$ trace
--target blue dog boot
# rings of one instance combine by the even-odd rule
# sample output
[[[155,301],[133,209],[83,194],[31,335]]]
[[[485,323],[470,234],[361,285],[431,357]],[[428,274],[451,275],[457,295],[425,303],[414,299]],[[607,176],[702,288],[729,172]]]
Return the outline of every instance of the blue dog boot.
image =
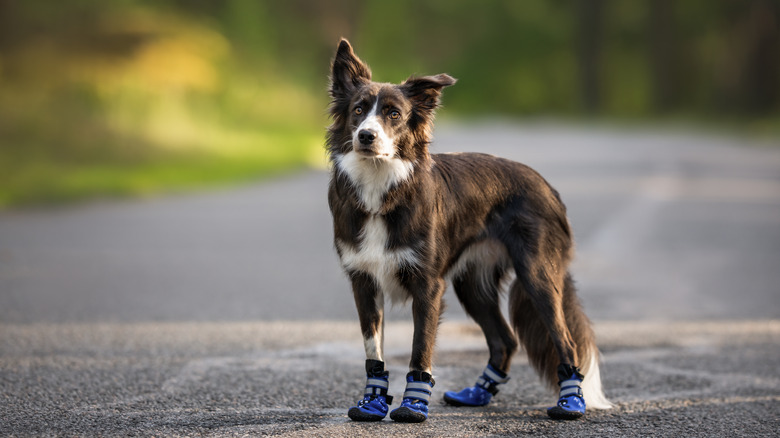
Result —
[[[483,406],[488,404],[491,400],[493,395],[499,392],[497,385],[505,383],[511,378],[507,375],[488,364],[474,386],[463,389],[460,392],[448,391],[444,394],[444,400],[449,404],[455,406]]]
[[[559,420],[575,420],[581,418],[585,413],[586,407],[581,387],[581,384],[584,378],[577,367],[561,364],[558,368],[558,373],[560,389],[559,399],[557,405],[548,409],[548,414],[551,418]]]
[[[420,371],[412,371],[407,374],[407,383],[406,388],[401,406],[390,413],[390,416],[394,421],[408,423],[419,423],[425,421],[428,415],[428,405],[430,401],[433,387],[435,383],[432,377],[429,373]]]
[[[368,359],[366,363],[367,380],[363,399],[358,402],[356,406],[350,408],[348,412],[348,417],[354,421],[380,421],[385,418],[389,410],[388,405],[392,403],[392,396],[387,395],[389,384],[389,372],[384,370],[384,362]]]

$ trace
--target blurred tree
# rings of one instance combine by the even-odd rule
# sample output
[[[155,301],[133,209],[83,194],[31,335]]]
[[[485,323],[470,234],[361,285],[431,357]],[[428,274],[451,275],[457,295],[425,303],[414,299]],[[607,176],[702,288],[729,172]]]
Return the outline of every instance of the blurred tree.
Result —
[[[779,109],[778,104],[780,81],[780,33],[778,27],[780,16],[780,8],[777,3],[770,0],[757,0],[752,2],[743,21],[739,26],[745,35],[743,52],[745,57],[743,87],[745,109],[751,114],[762,115],[768,114]]]
[[[577,5],[578,23],[579,29],[577,36],[580,72],[580,86],[584,110],[588,113],[597,113],[601,108],[601,75],[603,24],[603,12],[604,2],[600,0],[578,0]]]
[[[650,68],[652,69],[653,111],[660,114],[666,112],[676,104],[675,100],[676,92],[675,82],[677,78],[675,70],[676,66],[676,60],[674,22],[672,4],[670,0],[652,0],[650,4],[650,9],[648,17],[648,26],[650,45]]]

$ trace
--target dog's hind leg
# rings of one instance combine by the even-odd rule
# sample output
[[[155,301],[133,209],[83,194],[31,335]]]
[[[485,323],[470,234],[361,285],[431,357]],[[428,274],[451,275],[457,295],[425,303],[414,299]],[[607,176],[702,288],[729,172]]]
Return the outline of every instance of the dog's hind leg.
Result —
[[[455,406],[486,406],[498,391],[497,386],[510,380],[508,374],[512,358],[518,346],[515,336],[503,316],[500,308],[499,283],[505,272],[501,266],[477,266],[462,273],[453,279],[453,287],[464,309],[480,326],[486,338],[490,354],[489,362],[474,386],[466,388],[458,392],[449,391],[444,394],[444,401]],[[488,272],[481,272],[482,268],[491,270]]]
[[[567,326],[563,303],[563,281],[559,285],[553,281],[534,283],[534,274],[518,270],[518,278],[512,288],[510,298],[510,310],[520,338],[528,354],[530,361],[543,377],[552,385],[555,380],[560,388],[559,400],[556,406],[548,409],[548,416],[557,419],[576,419],[585,414],[585,404],[581,387],[584,377],[576,366],[578,358],[575,344]]]
[[[366,373],[367,377],[363,399],[359,401],[357,405],[350,408],[348,412],[349,417],[355,421],[380,421],[388,414],[388,404],[392,403],[392,396],[388,395],[389,381],[389,373],[385,368],[383,360],[383,335],[384,321],[383,317],[384,303],[383,294],[379,291],[373,278],[368,274],[357,272],[350,273],[356,306],[358,311],[361,329],[363,336],[366,355]]]
[[[485,267],[491,272],[482,273],[479,268],[467,270],[460,275],[453,279],[453,287],[458,298],[466,312],[481,328],[486,338],[490,354],[489,364],[495,368],[505,373],[509,371],[512,357],[518,346],[516,338],[501,312],[499,283],[505,274],[505,270],[498,266]]]
[[[550,416],[557,419],[577,419],[585,413],[585,397],[598,402],[592,407],[601,408],[609,406],[601,391],[598,364],[598,351],[590,324],[577,299],[572,279],[566,271],[568,246],[566,240],[560,240],[560,236],[547,236],[529,247],[529,233],[525,234],[524,244],[509,250],[516,267],[517,279],[510,290],[510,312],[518,335],[528,354],[531,363],[551,386],[560,388],[558,404],[547,411]],[[579,367],[584,363],[585,367],[581,370],[592,374],[587,382]],[[583,387],[592,393],[584,396]]]

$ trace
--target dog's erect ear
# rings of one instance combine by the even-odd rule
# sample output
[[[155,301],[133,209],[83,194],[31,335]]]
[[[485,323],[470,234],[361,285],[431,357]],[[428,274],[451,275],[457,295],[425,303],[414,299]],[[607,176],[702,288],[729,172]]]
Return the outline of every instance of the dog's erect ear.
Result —
[[[439,105],[441,92],[444,87],[452,85],[456,83],[456,79],[446,74],[439,74],[434,76],[415,77],[411,77],[401,84],[401,88],[406,96],[411,99],[416,110],[426,114],[432,113]]]
[[[371,72],[368,66],[359,59],[355,54],[349,42],[345,39],[341,39],[332,66],[330,93],[333,98],[341,98],[349,96],[352,92],[361,85],[371,80]]]

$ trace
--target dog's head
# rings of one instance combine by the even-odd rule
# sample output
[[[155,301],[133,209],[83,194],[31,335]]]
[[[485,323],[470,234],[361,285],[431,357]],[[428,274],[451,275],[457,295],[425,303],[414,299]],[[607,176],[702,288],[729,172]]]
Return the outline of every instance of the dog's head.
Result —
[[[370,68],[356,56],[347,40],[342,39],[340,43],[332,65],[330,92],[332,99],[330,110],[333,123],[329,129],[328,148],[332,158],[353,153],[360,158],[379,160],[403,160],[407,162],[419,162],[427,160],[435,109],[439,106],[441,91],[445,86],[453,85],[457,80],[444,73],[435,76],[411,77],[400,84],[378,83],[372,81]]]

